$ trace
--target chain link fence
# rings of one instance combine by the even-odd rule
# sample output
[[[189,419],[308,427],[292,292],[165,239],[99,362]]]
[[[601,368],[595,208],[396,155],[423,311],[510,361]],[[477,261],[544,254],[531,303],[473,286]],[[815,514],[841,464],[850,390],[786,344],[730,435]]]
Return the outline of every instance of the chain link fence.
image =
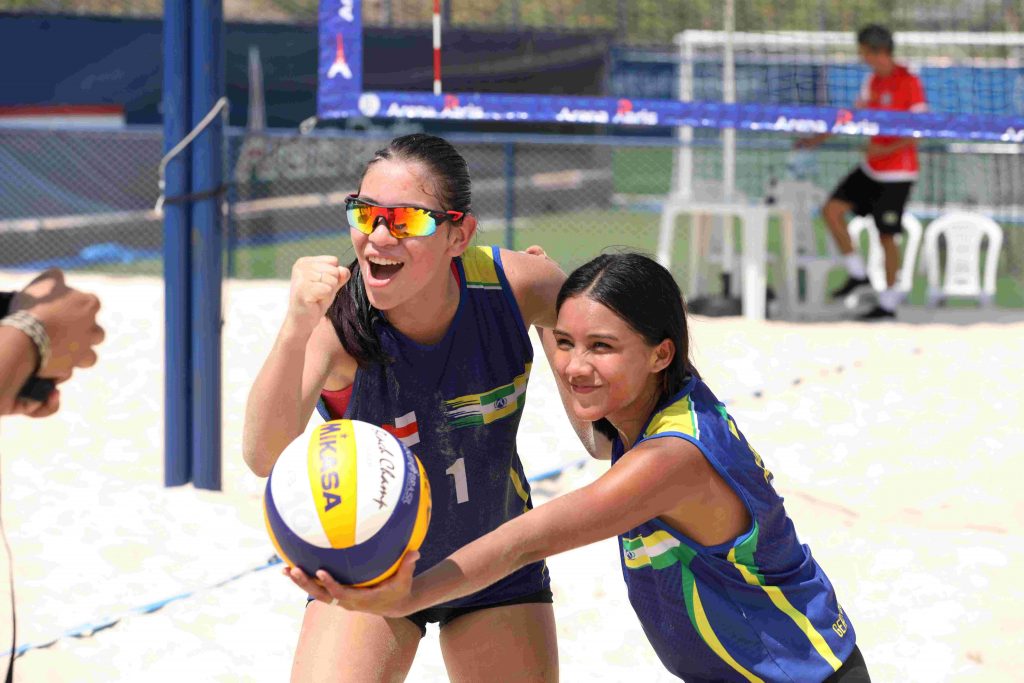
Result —
[[[469,164],[473,184],[473,210],[479,221],[478,242],[519,248],[546,241],[567,265],[576,265],[594,254],[620,231],[627,232],[626,243],[641,241],[653,251],[658,216],[647,211],[640,219],[618,217],[614,185],[613,148],[605,145],[522,143],[511,137],[498,142],[483,142],[479,138],[451,136]],[[250,136],[232,141],[238,151],[229,241],[233,246],[227,269],[237,277],[286,277],[296,257],[317,253],[336,254],[344,260],[352,257],[343,203],[346,195],[356,191],[365,166],[379,148],[386,146],[391,137],[360,137],[329,133],[309,136]],[[586,247],[579,241],[586,234]]]
[[[32,271],[51,266],[116,274],[160,275],[163,222],[152,210],[158,196],[156,171],[162,152],[161,132],[155,128],[99,131],[0,128],[0,268]],[[670,188],[676,141],[662,138],[575,137],[452,134],[450,138],[467,159],[473,181],[473,210],[480,224],[476,242],[520,249],[538,243],[568,271],[608,248],[631,248],[653,254],[657,247],[661,203]],[[333,253],[345,263],[353,257],[343,205],[346,194],[356,191],[365,165],[393,135],[417,129],[414,123],[398,128],[357,133],[338,131],[250,134],[233,128],[226,137],[227,150],[225,243],[225,274],[234,278],[287,278],[297,257]],[[1024,306],[1024,288],[1020,285],[1024,247],[1024,157],[990,147],[933,141],[922,144],[923,174],[912,195],[911,210],[926,222],[949,205],[974,205],[996,216],[1007,231],[1001,263],[1000,305]],[[737,156],[737,190],[749,201],[763,201],[773,181],[793,176],[791,138],[783,135],[750,135],[741,140]],[[797,170],[826,191],[857,163],[861,151],[854,141],[840,141],[815,155],[814,167]],[[712,186],[721,176],[721,144],[716,134],[694,139],[695,188]],[[680,218],[672,265],[679,282],[687,281],[687,221]],[[923,282],[910,301],[923,302]],[[772,230],[769,248],[778,249],[778,235]],[[823,224],[816,218],[821,245],[825,238]]]
[[[0,269],[39,270],[51,266],[76,269],[159,274],[163,224],[153,211],[157,195],[157,169],[162,153],[162,132],[158,129],[134,129],[107,131],[13,128],[0,128]]]
[[[445,26],[513,31],[525,30],[609,32],[622,45],[671,47],[674,33],[688,29],[719,30],[723,28],[722,4],[714,0],[689,0],[685,2],[665,2],[661,0],[444,0],[442,7]],[[868,21],[887,24],[895,30],[938,31],[1020,31],[1024,23],[1024,4],[1017,0],[917,0],[912,3],[894,3],[887,0],[850,0],[840,3],[821,0],[746,0],[736,3],[736,29],[742,31],[777,31],[792,30],[853,31]],[[0,12],[45,13],[139,17],[161,17],[164,4],[159,0],[0,0]],[[225,17],[230,21],[250,21],[316,25],[319,0],[224,0]],[[433,3],[422,0],[363,0],[363,23],[369,27],[430,27]]]

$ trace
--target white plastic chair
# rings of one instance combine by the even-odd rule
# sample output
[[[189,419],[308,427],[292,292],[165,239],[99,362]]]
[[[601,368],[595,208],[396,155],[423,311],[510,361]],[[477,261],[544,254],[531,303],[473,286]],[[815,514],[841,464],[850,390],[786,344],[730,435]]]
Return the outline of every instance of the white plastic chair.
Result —
[[[730,287],[734,296],[740,289],[740,278],[739,257],[736,253],[731,230],[724,230],[723,217],[697,216],[692,219],[693,234],[690,251],[690,284],[688,296],[692,296],[703,290],[702,262],[719,264],[730,276]],[[718,180],[701,180],[693,180],[691,192],[693,197],[703,201],[724,201],[724,184]],[[737,203],[747,203],[747,195],[735,190],[730,200]],[[728,225],[733,225],[730,218]]]
[[[928,225],[924,238],[924,263],[928,281],[928,305],[933,306],[940,304],[949,296],[977,298],[982,306],[991,305],[995,294],[998,263],[1003,239],[1003,230],[996,222],[984,215],[962,211],[952,211],[941,216]],[[939,249],[939,238],[944,236],[946,244],[946,260],[945,275],[940,287],[941,267]],[[982,284],[981,267],[981,244],[985,237],[988,243]]]
[[[826,241],[826,255],[820,255],[814,228],[814,216],[818,214],[827,197],[827,193],[812,182],[801,180],[786,180],[779,181],[769,188],[768,195],[776,205],[789,209],[792,216],[796,254],[796,268],[804,272],[805,284],[805,295],[803,305],[810,307],[821,308],[825,306],[825,293],[829,271],[838,265],[838,258],[831,236]]]
[[[871,216],[859,216],[849,222],[848,231],[855,247],[859,246],[861,233],[866,230],[868,234],[868,252],[866,262],[868,277],[873,288],[877,291],[884,291],[887,287],[884,259],[884,255],[876,226]],[[901,267],[897,277],[896,288],[904,294],[910,292],[913,287],[914,270],[919,248],[922,240],[923,229],[919,220],[908,212],[904,211],[901,224],[904,232],[897,236],[897,242],[905,240]]]

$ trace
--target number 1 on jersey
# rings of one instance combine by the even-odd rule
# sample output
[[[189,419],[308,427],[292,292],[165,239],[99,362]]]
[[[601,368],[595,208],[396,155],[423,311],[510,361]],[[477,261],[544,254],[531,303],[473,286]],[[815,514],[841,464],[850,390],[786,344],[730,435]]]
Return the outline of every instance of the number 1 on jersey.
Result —
[[[469,501],[468,486],[464,458],[459,458],[455,463],[446,470],[446,474],[452,475],[455,481],[455,485],[457,504],[463,503]]]

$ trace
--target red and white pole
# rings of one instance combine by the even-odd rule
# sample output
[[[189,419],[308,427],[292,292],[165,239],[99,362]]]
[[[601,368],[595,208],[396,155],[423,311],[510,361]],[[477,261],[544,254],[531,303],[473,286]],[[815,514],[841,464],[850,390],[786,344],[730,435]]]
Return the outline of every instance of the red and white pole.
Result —
[[[433,90],[435,95],[440,95],[442,91],[441,80],[441,17],[440,4],[441,0],[433,0],[433,67],[434,71]]]

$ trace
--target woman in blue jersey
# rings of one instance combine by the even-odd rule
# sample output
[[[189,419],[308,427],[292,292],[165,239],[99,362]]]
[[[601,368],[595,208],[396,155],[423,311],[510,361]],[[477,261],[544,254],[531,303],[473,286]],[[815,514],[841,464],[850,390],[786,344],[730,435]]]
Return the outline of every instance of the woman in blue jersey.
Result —
[[[852,626],[824,572],[801,543],[772,485],[772,473],[689,361],[689,336],[680,292],[669,272],[643,255],[602,255],[572,273],[559,293],[557,325],[544,344],[556,344],[552,362],[562,391],[576,418],[592,424],[591,454],[612,460],[612,468],[598,480],[504,524],[413,579],[413,554],[394,578],[374,589],[343,588],[324,576],[324,587],[315,586],[299,573],[291,577],[321,600],[338,600],[347,607],[395,616],[470,592],[526,564],[566,550],[618,534],[622,570],[631,603],[653,648],[668,670],[686,681],[869,681]]]
[[[266,477],[285,446],[302,432],[316,406],[326,418],[351,418],[380,425],[400,438],[421,460],[432,487],[432,520],[420,553],[423,569],[532,507],[528,484],[515,445],[533,353],[528,333],[529,325],[553,326],[556,294],[566,276],[548,259],[491,247],[469,246],[477,225],[470,206],[470,181],[466,161],[445,139],[419,133],[395,139],[368,163],[357,193],[348,197],[346,211],[356,260],[346,268],[334,256],[301,257],[293,267],[288,310],[274,345],[249,394],[242,451],[252,471]],[[543,560],[536,560],[481,585],[473,593],[400,618],[383,618],[316,601],[307,606],[291,673],[294,681],[393,681],[406,677],[427,622],[438,622],[444,660],[452,680],[557,680],[557,649],[548,574]]]

